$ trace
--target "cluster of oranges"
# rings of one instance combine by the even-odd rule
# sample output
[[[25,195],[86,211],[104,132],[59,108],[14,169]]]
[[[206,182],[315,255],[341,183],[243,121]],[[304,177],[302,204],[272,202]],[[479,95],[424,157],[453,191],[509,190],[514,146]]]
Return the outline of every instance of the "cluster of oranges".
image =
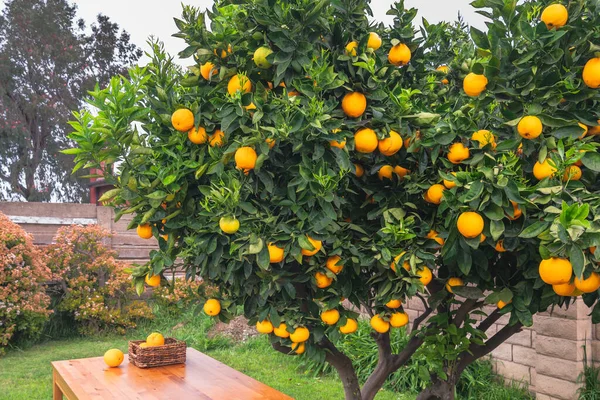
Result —
[[[103,357],[104,361],[108,367],[113,368],[117,367],[123,363],[124,359],[124,354],[121,350],[117,349],[111,349],[106,351]],[[147,338],[145,342],[139,344],[139,348],[145,348],[162,346],[165,344],[165,340],[162,334],[155,332],[150,334]]]

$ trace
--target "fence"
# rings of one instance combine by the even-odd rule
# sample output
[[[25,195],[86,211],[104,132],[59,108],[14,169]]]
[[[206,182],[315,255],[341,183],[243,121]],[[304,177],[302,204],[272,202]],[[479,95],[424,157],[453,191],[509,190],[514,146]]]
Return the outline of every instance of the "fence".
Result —
[[[591,323],[590,310],[579,298],[568,310],[558,308],[535,316],[533,327],[527,328],[512,337],[493,352],[497,372],[510,379],[526,383],[539,400],[573,400],[577,398],[576,392],[578,387],[577,378],[583,369],[586,345],[588,360],[600,360],[600,330]],[[13,203],[0,202],[0,212],[4,213],[34,236],[34,243],[41,245],[49,244],[60,226],[74,224],[98,224],[116,233],[108,245],[118,252],[122,261],[142,263],[148,260],[149,250],[156,248],[156,240],[141,240],[134,230],[126,230],[131,217],[125,215],[119,222],[115,223],[112,209],[91,204]],[[418,317],[424,310],[420,300],[409,300],[405,308],[411,319]],[[509,321],[505,315],[487,331],[489,337],[493,335]],[[494,308],[490,307],[485,310],[490,313]]]

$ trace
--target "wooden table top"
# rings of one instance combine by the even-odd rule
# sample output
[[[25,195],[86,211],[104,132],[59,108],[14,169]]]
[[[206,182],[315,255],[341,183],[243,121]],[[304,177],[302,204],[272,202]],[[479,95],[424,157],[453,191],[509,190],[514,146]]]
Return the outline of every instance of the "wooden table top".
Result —
[[[52,365],[56,374],[60,375],[71,390],[71,395],[80,400],[140,399],[147,400],[166,400],[170,399],[181,400],[193,399],[204,400],[251,400],[256,399],[279,400],[293,400],[292,398],[273,389],[223,364],[192,348],[188,348],[186,364],[144,369],[140,369],[129,363],[127,355],[119,368],[108,368],[101,357],[53,362]]]

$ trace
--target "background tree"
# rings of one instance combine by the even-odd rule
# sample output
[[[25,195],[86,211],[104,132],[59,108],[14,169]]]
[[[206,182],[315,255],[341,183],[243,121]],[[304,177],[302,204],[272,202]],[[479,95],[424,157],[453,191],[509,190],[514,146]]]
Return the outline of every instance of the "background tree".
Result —
[[[205,25],[205,14],[186,6],[178,35],[190,45],[181,55],[196,60],[186,76],[178,72],[158,46],[148,70],[131,69],[129,79],[115,78],[107,89],[94,92],[90,102],[101,110],[96,117],[79,113],[72,138],[79,143],[77,160],[93,166],[122,159],[119,170],[106,169],[106,179],[118,187],[106,195],[121,215],[132,212],[140,237],[159,237],[160,251],[152,252],[150,264],[134,270],[135,284],[141,291],[145,278],[172,269],[176,258],[182,259],[188,276],[199,276],[219,288],[219,295],[206,301],[204,311],[227,322],[241,307],[246,317],[269,337],[275,350],[331,363],[338,371],[348,399],[373,399],[387,378],[417,352],[426,356],[432,383],[418,399],[453,399],[457,380],[468,364],[486,355],[533,320],[533,315],[554,306],[567,306],[580,294],[589,306],[596,302],[600,283],[595,246],[600,245],[597,174],[600,168],[597,139],[600,61],[597,57],[599,2],[570,2],[569,9],[546,1],[478,0],[473,3],[489,19],[486,33],[459,23],[424,24],[417,39],[412,22],[417,12],[397,1],[389,12],[395,17],[392,27],[368,26],[368,1],[255,0],[246,2],[220,1],[209,14],[210,32]],[[350,359],[335,346],[340,337],[356,330],[358,309],[368,312],[380,359],[371,376],[360,382]],[[389,329],[410,325],[401,303],[411,297],[423,302],[426,311],[411,323],[411,338],[399,353],[391,353]],[[509,323],[489,338],[485,332],[505,314]],[[132,122],[141,122],[147,135],[139,135]],[[600,321],[600,307],[593,308],[594,322]]]
[[[73,157],[58,152],[68,146],[68,123],[72,110],[80,107],[84,95],[98,83],[104,86],[111,76],[121,73],[141,56],[141,51],[130,42],[129,35],[103,15],[99,15],[95,24],[88,30],[83,20],[76,21],[76,7],[65,0],[10,0],[5,3],[0,22],[0,186],[0,198],[30,201],[80,201],[87,196],[87,181],[69,173],[73,168]]]

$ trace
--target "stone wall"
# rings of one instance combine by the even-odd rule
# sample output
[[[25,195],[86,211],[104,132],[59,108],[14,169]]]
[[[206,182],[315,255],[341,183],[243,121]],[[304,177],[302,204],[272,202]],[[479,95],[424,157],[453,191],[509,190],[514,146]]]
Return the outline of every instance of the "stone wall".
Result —
[[[497,372],[508,379],[527,384],[530,391],[540,400],[577,400],[578,376],[583,371],[585,354],[584,347],[586,345],[588,361],[600,360],[600,331],[591,323],[590,310],[579,298],[567,309],[556,308],[550,311],[534,316],[534,325],[514,335],[492,353],[492,358]],[[409,301],[405,308],[411,319],[418,317],[424,310],[421,300],[415,299]],[[486,332],[489,338],[508,323],[508,316],[504,316]],[[489,314],[495,308],[487,307],[483,310]],[[482,320],[483,317],[474,316]]]
[[[144,240],[138,237],[135,229],[127,231],[127,226],[131,220],[131,215],[125,215],[115,224],[114,219],[114,213],[111,208],[89,204],[41,203],[20,203],[0,202],[0,211],[24,228],[28,232],[33,235],[34,243],[43,246],[51,243],[58,229],[62,226],[76,224],[86,225],[91,224],[97,224],[114,233],[112,239],[107,241],[107,245],[118,252],[120,259],[127,262],[144,264],[148,259],[150,250],[157,248],[157,243],[155,239]]]

